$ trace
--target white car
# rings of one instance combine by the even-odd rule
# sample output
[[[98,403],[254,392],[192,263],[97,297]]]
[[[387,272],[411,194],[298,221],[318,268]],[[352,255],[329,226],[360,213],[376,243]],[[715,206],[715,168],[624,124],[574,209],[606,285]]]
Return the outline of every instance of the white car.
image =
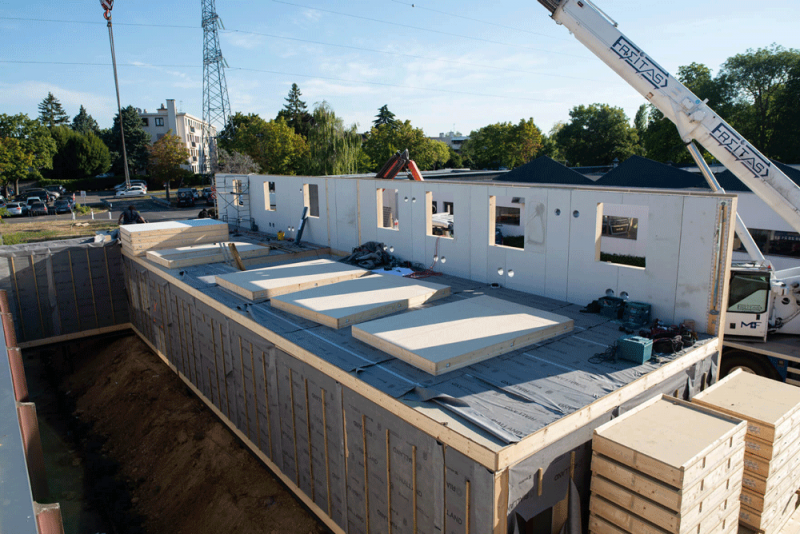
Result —
[[[146,191],[142,186],[134,185],[127,189],[120,190],[116,192],[115,197],[137,196],[142,196],[146,195]]]
[[[21,216],[27,214],[27,206],[20,202],[11,202],[6,205],[6,208],[10,216]]]
[[[147,184],[145,181],[139,180],[131,180],[130,183],[132,187],[135,186],[141,186],[146,192],[147,190]],[[114,187],[115,191],[120,191],[126,189],[126,185],[127,184],[123,183]]]

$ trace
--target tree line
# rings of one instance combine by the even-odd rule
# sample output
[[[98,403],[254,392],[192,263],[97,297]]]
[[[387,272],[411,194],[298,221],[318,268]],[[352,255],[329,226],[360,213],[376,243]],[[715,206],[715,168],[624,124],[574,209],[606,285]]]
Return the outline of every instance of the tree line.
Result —
[[[686,163],[692,161],[673,125],[653,106],[642,104],[632,121],[621,108],[600,103],[576,105],[569,112],[569,118],[544,133],[531,118],[492,124],[473,130],[458,153],[442,142],[428,138],[422,129],[396,117],[385,104],[379,109],[368,132],[360,132],[355,124],[347,125],[326,100],[309,108],[297,84],[293,83],[282,108],[273,119],[265,119],[256,114],[234,113],[218,136],[218,151],[215,172],[326,175],[375,172],[396,152],[407,149],[421,170],[464,167],[479,169],[515,168],[543,155],[572,166],[608,165],[638,154],[661,162]],[[707,65],[695,63],[679,67],[676,77],[770,158],[789,163],[800,162],[800,130],[796,127],[800,114],[800,51],[774,45],[738,54],[726,60],[715,76]],[[56,98],[50,93],[40,104],[38,120],[24,115],[0,115],[0,185],[44,176],[65,179],[111,172],[122,174],[119,113],[110,129],[101,129],[83,106],[71,121]],[[169,179],[179,179],[188,154],[176,135],[165,136],[152,145],[134,106],[121,109],[130,172],[146,172]]]

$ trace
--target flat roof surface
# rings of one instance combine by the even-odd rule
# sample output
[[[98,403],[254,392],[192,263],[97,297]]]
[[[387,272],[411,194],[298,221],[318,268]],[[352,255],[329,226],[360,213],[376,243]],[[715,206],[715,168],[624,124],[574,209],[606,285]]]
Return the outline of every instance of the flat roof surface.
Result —
[[[488,284],[447,275],[429,277],[424,280],[452,287],[450,296],[397,312],[401,314],[423,308],[431,308],[486,295],[561,315],[573,320],[574,328],[571,332],[438,376],[433,376],[354,338],[350,328],[334,329],[272,307],[268,302],[254,303],[217,285],[216,276],[239,271],[223,262],[169,270],[147,261],[151,269],[163,271],[227,307],[390,396],[492,450],[497,451],[586,406],[712,340],[706,335],[694,346],[672,355],[662,355],[641,365],[626,361],[609,361],[600,355],[623,334],[619,329],[620,324],[600,315],[580,313],[586,302],[579,305],[504,288],[491,288]],[[299,259],[283,263],[297,263],[305,260]]]

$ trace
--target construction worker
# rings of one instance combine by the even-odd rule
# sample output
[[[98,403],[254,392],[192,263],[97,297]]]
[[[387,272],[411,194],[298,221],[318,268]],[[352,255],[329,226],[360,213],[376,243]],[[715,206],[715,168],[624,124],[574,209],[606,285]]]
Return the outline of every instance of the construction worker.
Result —
[[[128,209],[123,211],[120,216],[117,223],[121,225],[126,224],[133,224],[144,223],[146,222],[133,205],[129,205]]]
[[[203,208],[199,213],[198,218],[201,219],[209,218],[210,216],[208,210],[205,208]]]

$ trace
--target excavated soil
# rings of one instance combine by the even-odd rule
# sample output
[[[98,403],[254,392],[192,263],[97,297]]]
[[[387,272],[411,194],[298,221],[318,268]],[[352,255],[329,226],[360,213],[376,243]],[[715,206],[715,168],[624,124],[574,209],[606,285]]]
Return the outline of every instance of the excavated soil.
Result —
[[[113,339],[85,341],[65,347],[64,352],[55,356],[63,370],[60,388],[75,417],[88,429],[83,444],[99,444],[101,457],[116,464],[112,481],[103,481],[109,486],[105,499],[117,498],[127,502],[108,504],[110,510],[125,510],[124,517],[135,517],[141,524],[130,529],[116,521],[115,531],[184,534],[265,533],[316,533],[329,532],[293,495],[213,414],[170,369],[135,336],[127,335]]]

